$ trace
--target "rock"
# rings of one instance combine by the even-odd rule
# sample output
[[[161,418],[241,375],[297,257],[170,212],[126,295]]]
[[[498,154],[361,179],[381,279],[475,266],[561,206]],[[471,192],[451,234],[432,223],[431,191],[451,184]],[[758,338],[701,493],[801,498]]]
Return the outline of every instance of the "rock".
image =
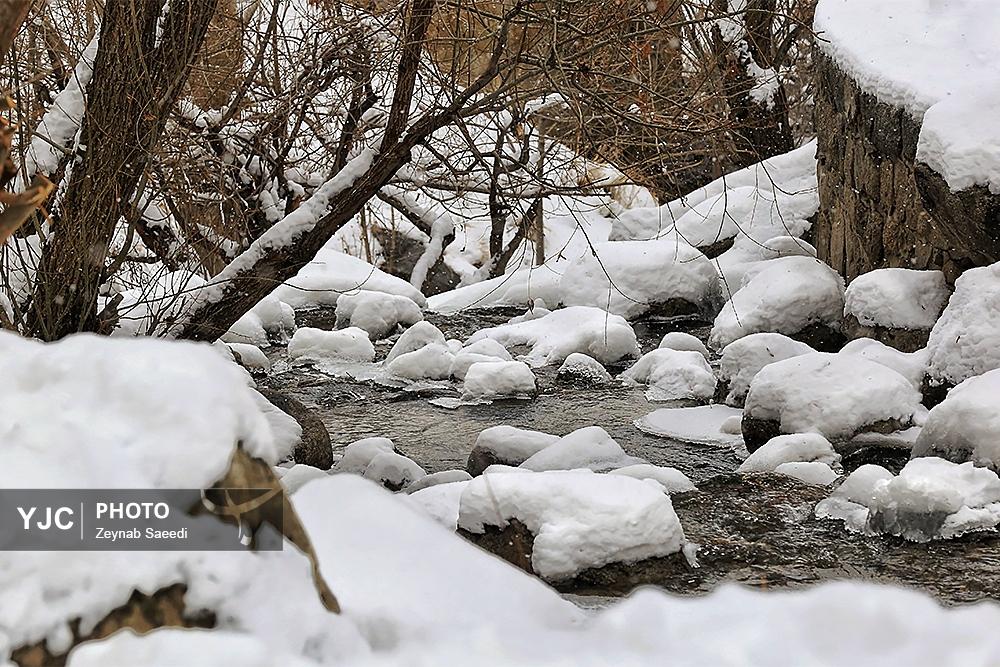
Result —
[[[580,386],[599,386],[612,381],[611,375],[599,361],[587,355],[580,353],[573,353],[568,356],[559,369],[556,376],[556,383]]]
[[[475,445],[469,455],[466,467],[467,472],[473,476],[478,476],[488,467],[495,464],[510,466],[519,466],[531,456],[559,440],[559,436],[503,425],[488,428],[480,432]]]
[[[947,303],[950,292],[941,271],[922,271],[894,268],[876,270],[860,275],[848,285],[845,296],[845,332],[850,339],[871,338],[905,352],[913,352],[925,347],[931,329]]]
[[[296,463],[305,464],[325,471],[332,467],[334,462],[330,436],[321,419],[309,408],[297,399],[269,389],[260,389],[260,393],[266,397],[273,405],[292,417],[299,424],[302,429],[301,439],[294,449],[293,458]]]
[[[394,492],[400,491],[415,481],[425,477],[426,473],[420,466],[410,459],[394,452],[382,452],[375,455],[365,470],[364,477],[377,483]]]
[[[1000,368],[964,381],[950,391],[945,399],[931,410],[912,450],[912,457],[936,456],[958,463],[970,461],[1000,472]]]
[[[778,333],[756,333],[740,338],[726,346],[722,351],[719,372],[720,378],[714,400],[736,407],[742,407],[751,382],[758,372],[768,364],[815,351],[811,346]]]

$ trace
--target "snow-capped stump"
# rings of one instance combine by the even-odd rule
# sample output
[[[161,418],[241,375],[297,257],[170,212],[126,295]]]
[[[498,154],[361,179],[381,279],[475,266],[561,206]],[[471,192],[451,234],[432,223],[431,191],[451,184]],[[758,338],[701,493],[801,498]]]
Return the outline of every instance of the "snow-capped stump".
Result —
[[[627,455],[618,443],[600,426],[591,426],[577,429],[544,448],[524,461],[520,466],[525,469],[535,471],[566,470],[585,468],[599,472],[606,471],[644,462],[640,459]]]
[[[519,466],[530,457],[548,446],[558,441],[561,437],[541,432],[518,428],[506,425],[497,425],[481,431],[472,450],[469,455],[466,466],[467,472],[474,476],[481,474],[484,470],[493,465]]]
[[[380,452],[373,457],[363,473],[364,478],[375,482],[389,490],[395,492],[402,490],[410,484],[426,476],[424,469],[411,459],[395,452]]]
[[[856,277],[848,286],[845,293],[844,328],[848,338],[872,338],[905,352],[914,352],[926,346],[930,331],[947,303],[950,293],[943,272],[930,270],[925,271],[897,268],[887,268],[872,271]]]
[[[472,541],[549,582],[569,580],[584,571],[614,563],[631,563],[678,553],[685,541],[683,530],[668,496],[659,485],[620,475],[601,475],[580,471],[556,471],[526,475],[503,475],[481,476],[468,483],[462,494],[458,522],[461,533]]]
[[[401,325],[408,327],[424,319],[420,309],[410,298],[381,292],[363,290],[355,294],[346,294],[337,299],[336,312],[336,328],[357,327],[366,330],[372,340],[382,339],[391,334]]]
[[[742,407],[751,382],[758,372],[769,364],[796,356],[816,352],[813,348],[806,344],[778,333],[755,333],[740,338],[725,346],[722,351],[719,372],[720,377],[715,397],[716,401],[723,401],[729,406]]]
[[[912,457],[936,456],[956,462],[970,461],[1000,472],[1000,368],[964,381],[949,392],[947,398],[931,410],[912,450]]]
[[[688,333],[675,331],[665,334],[657,347],[682,351],[692,351],[700,353],[707,359],[709,359],[709,351],[703,342],[696,337]]]
[[[828,266],[818,260],[807,257],[789,257],[765,262],[757,274],[744,283],[715,319],[709,342],[710,346],[718,350],[746,335],[761,332],[778,332],[804,342],[821,351],[836,351],[843,344],[842,325],[845,289],[843,279]]]
[[[529,345],[531,349],[525,360],[533,366],[561,363],[573,352],[579,352],[593,357],[604,364],[611,364],[626,358],[639,356],[639,349],[634,330],[624,318],[594,307],[576,306],[557,310],[539,319],[513,324],[507,324],[478,331],[469,340],[470,345],[486,338],[496,340],[507,348],[520,345]]]
[[[439,485],[468,481],[472,479],[472,475],[463,470],[445,470],[426,475],[412,483],[406,487],[406,492],[411,494],[424,489]]]
[[[447,347],[447,342],[443,333],[434,325],[426,321],[420,321],[409,327],[402,333],[388,353],[384,361],[388,364],[397,357],[407,353],[412,352],[431,344],[438,344]]]
[[[675,236],[658,240],[594,243],[594,253],[587,253],[567,268],[560,282],[562,301],[566,306],[591,306],[608,309],[612,313],[632,320],[645,315],[668,316],[712,316],[721,304],[721,288],[718,274],[710,260],[699,251]]]
[[[366,331],[362,329],[354,327],[336,331],[327,331],[310,327],[300,327],[294,334],[289,342],[287,351],[290,358],[296,361],[310,362],[339,361],[370,362],[374,359],[375,351]]]
[[[654,411],[635,421],[635,426],[641,431],[661,437],[700,444],[715,445],[737,448],[743,445],[741,427],[742,410],[719,404],[678,408],[662,408]]]
[[[423,380],[444,380],[450,378],[452,365],[455,357],[447,346],[439,343],[432,343],[410,352],[405,353],[395,357],[385,365],[386,371],[394,376],[416,381]]]
[[[851,341],[840,350],[839,355],[855,355],[883,365],[894,370],[907,378],[916,389],[921,390],[928,365],[929,352],[926,348],[907,353],[870,338],[859,338]]]
[[[829,466],[839,464],[841,458],[827,439],[817,433],[798,433],[774,437],[744,460],[737,470],[742,473],[775,471],[781,464],[796,462],[821,462]]]
[[[610,374],[601,363],[592,357],[581,353],[571,353],[560,367],[557,373],[556,379],[557,383],[581,386],[598,386],[611,382],[612,378]]]
[[[668,348],[659,348],[644,355],[631,367],[621,374],[618,378],[628,383],[648,386],[646,394],[649,401],[662,401],[687,399],[708,401],[714,395],[716,387],[716,379],[708,362],[700,352],[690,351],[680,351]]]
[[[931,394],[931,403],[940,402],[948,389],[969,378],[1000,367],[1000,262],[989,266],[971,269],[962,274],[955,282],[955,289],[944,311],[931,331],[927,347],[931,351],[925,395]]]
[[[644,463],[627,466],[610,471],[606,474],[615,475],[623,475],[641,480],[650,479],[655,481],[662,485],[668,494],[696,491],[696,487],[685,474],[673,467],[660,466]]]
[[[463,348],[454,355],[449,371],[450,376],[457,380],[464,381],[468,370],[473,364],[510,361],[510,355],[504,350],[507,358],[474,352],[470,352]]]
[[[859,433],[866,432],[891,433],[911,426],[915,415],[922,409],[920,403],[921,395],[902,375],[880,364],[856,356],[824,353],[811,353],[776,362],[764,367],[753,379],[746,399],[742,427],[746,448],[752,452],[774,437],[783,434],[818,433],[835,444],[846,442]]]
[[[535,377],[528,365],[519,361],[474,362],[467,370],[462,390],[462,401],[486,401],[504,398],[529,398],[536,392]]]
[[[261,387],[260,393],[278,409],[292,418],[299,427],[299,435],[293,439],[295,443],[291,458],[297,463],[304,464],[328,471],[334,464],[333,453],[329,434],[321,418],[312,410],[294,397]]]
[[[991,470],[975,467],[972,462],[958,464],[935,457],[924,457],[911,460],[896,477],[874,465],[857,471],[827,499],[816,505],[817,517],[843,519],[848,530],[895,535],[916,542],[954,538],[969,532],[995,529],[1000,522],[1000,478]]]
[[[792,477],[806,484],[817,486],[827,486],[831,484],[837,479],[838,475],[827,463],[820,461],[811,461],[807,462],[786,462],[779,465],[775,468],[774,472]]]
[[[363,475],[371,461],[380,453],[391,453],[395,451],[394,443],[389,439],[382,437],[369,437],[350,443],[344,450],[341,458],[335,466],[336,472]]]

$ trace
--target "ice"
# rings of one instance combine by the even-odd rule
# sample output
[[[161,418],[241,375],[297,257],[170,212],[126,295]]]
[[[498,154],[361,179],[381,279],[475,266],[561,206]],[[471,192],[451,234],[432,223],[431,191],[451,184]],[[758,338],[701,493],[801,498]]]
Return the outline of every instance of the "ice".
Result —
[[[638,356],[639,350],[634,331],[629,323],[619,316],[608,313],[598,308],[577,306],[557,310],[541,318],[515,324],[507,324],[478,331],[469,340],[470,344],[486,338],[493,339],[505,346],[528,345],[531,349],[525,360],[532,366],[561,363],[573,352],[584,353],[605,364],[614,363],[625,358]]]
[[[420,321],[406,329],[400,336],[390,350],[385,359],[386,364],[391,363],[395,358],[404,354],[418,350],[427,345],[433,344],[446,345],[446,340],[442,332],[434,325],[426,321]]]
[[[696,337],[688,333],[675,331],[665,334],[659,343],[658,348],[663,348],[672,349],[680,351],[694,351],[699,353],[709,360],[709,351],[702,341]]]
[[[619,444],[601,426],[591,426],[578,429],[552,443],[525,460],[520,467],[534,471],[565,470],[584,468],[596,471],[605,471],[643,462],[626,454]]]
[[[751,382],[758,372],[768,364],[815,351],[811,346],[777,333],[755,333],[737,339],[723,348],[720,363],[720,377],[722,381],[728,382],[729,390],[725,400],[726,404],[738,407],[742,406]]]
[[[438,343],[431,343],[413,351],[405,353],[395,357],[385,365],[386,371],[394,376],[412,380],[444,380],[450,378],[452,365],[455,357],[446,345]]]
[[[341,458],[335,466],[336,472],[363,474],[374,457],[381,453],[394,451],[394,444],[390,439],[382,437],[370,437],[353,442],[346,447]]]
[[[736,448],[742,447],[742,435],[739,427],[732,431],[725,429],[726,424],[735,419],[738,426],[742,413],[740,409],[718,404],[679,408],[663,408],[656,410],[637,420],[635,424],[641,431],[662,437],[700,444],[719,445]]]
[[[931,332],[927,348],[931,351],[928,374],[933,385],[948,384],[955,385],[966,379],[1000,367],[1000,262],[989,266],[970,269],[963,273],[955,282],[955,290],[941,316]]]
[[[699,251],[678,238],[645,241],[619,241],[594,244],[593,253],[585,255],[567,268],[560,283],[561,301],[568,306],[590,306],[602,308],[628,319],[635,319],[673,300],[683,300],[705,314],[713,314],[721,299],[721,289],[717,273],[711,262]]]
[[[937,271],[922,271],[898,268],[888,268],[875,270],[858,276],[848,285],[845,295],[845,316],[853,315],[862,325],[904,329],[931,329],[947,302],[950,294],[943,272]]]
[[[623,475],[602,475],[580,471],[559,471],[522,475],[505,474],[481,476],[468,483],[462,495],[458,523],[460,528],[475,533],[483,533],[487,526],[505,527],[510,520],[517,519],[534,535],[531,563],[535,573],[547,580],[568,579],[585,569],[598,567],[615,562],[632,562],[678,552],[685,540],[682,528],[668,496],[659,483],[642,481]]]
[[[794,357],[765,366],[754,378],[746,399],[745,416],[779,422],[782,433],[819,433],[833,442],[846,441],[870,425],[882,422],[898,422],[902,428],[911,425],[915,414],[921,410],[921,395],[902,375],[882,365],[857,356],[822,353],[812,353]]]
[[[929,357],[929,350],[925,349],[910,353],[905,353],[872,339],[866,338],[860,338],[851,341],[840,350],[840,355],[856,355],[895,370],[909,380],[916,390],[920,390],[925,376]]]
[[[787,475],[807,484],[819,486],[827,486],[831,484],[837,479],[838,475],[827,463],[820,461],[812,461],[808,462],[786,462],[777,466],[774,471],[779,474]]]
[[[423,319],[420,309],[410,298],[376,291],[363,290],[355,294],[342,295],[337,301],[336,310],[337,328],[343,328],[349,326],[364,329],[374,341],[383,338],[394,332],[398,326],[408,327]]]
[[[1000,368],[964,381],[949,392],[945,400],[931,410],[913,448],[913,456],[937,455],[951,460],[962,461],[970,460],[980,465],[1000,471]]]
[[[363,475],[365,479],[371,480],[393,491],[397,491],[426,476],[426,472],[413,460],[394,452],[380,452],[373,457],[366,468]]]
[[[536,390],[534,375],[527,364],[517,361],[474,362],[467,370],[462,390],[462,399],[479,401],[503,398],[524,398],[532,396]]]
[[[738,473],[775,471],[778,466],[785,463],[818,461],[828,465],[839,464],[840,455],[836,453],[828,440],[822,436],[814,433],[800,433],[777,436],[749,455],[738,468]]]
[[[560,381],[564,381],[587,384],[599,384],[611,382],[612,378],[610,374],[601,363],[592,357],[581,353],[573,353],[567,356],[557,373],[557,377]]]
[[[370,362],[374,359],[375,351],[366,331],[355,327],[334,331],[327,331],[310,327],[302,327],[297,329],[289,342],[287,351],[290,358],[297,361],[319,361],[338,360],[364,362]]]
[[[704,356],[698,351],[680,351],[668,348],[659,348],[644,355],[634,365],[624,372],[618,377],[627,383],[647,385],[648,389],[646,395],[649,401],[663,401],[683,399],[708,400],[714,395],[716,384],[716,378]]]
[[[687,476],[675,468],[644,463],[627,466],[610,471],[606,474],[615,475],[623,475],[639,479],[651,479],[662,485],[667,493],[682,493],[696,490],[695,486]]]
[[[794,335],[812,324],[824,324],[835,330],[840,328],[843,315],[844,297],[843,279],[826,264],[810,257],[787,257],[769,261],[735,293],[716,318],[710,338],[710,346],[718,350],[746,335],[761,332],[772,332]]]

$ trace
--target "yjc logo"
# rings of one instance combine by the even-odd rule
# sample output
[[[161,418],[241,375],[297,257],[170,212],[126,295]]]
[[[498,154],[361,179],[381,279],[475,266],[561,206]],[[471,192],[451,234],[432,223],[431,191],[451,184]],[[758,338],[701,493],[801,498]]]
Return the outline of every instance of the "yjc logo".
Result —
[[[60,530],[70,530],[74,525],[74,509],[70,507],[46,507],[35,520],[34,527],[44,531],[54,527]],[[17,509],[23,520],[23,527],[26,532],[32,529],[31,521],[39,508],[35,507],[24,508],[18,505]]]

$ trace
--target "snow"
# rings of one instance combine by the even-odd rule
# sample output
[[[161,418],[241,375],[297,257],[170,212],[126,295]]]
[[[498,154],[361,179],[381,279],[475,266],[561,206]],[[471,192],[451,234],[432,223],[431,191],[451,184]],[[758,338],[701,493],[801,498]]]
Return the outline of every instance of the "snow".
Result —
[[[931,351],[928,374],[932,384],[957,384],[968,378],[1000,367],[1000,262],[989,266],[974,268],[966,271],[955,281],[955,290],[944,311],[932,330],[929,338],[928,347]]]
[[[467,353],[484,355],[498,358],[502,360],[508,361],[512,359],[511,355],[503,345],[497,341],[490,338],[483,338],[462,347],[462,351]]]
[[[464,381],[466,377],[468,370],[473,364],[480,363],[504,362],[510,360],[510,355],[504,350],[507,360],[501,357],[473,352],[469,352],[463,349],[454,355],[449,371],[450,376],[458,380]]]
[[[290,495],[295,492],[308,482],[314,479],[324,478],[329,475],[327,472],[315,467],[303,464],[296,464],[289,468],[274,467],[275,474],[280,478],[282,485]]]
[[[774,471],[782,464],[793,462],[811,462],[816,461],[828,465],[838,464],[841,456],[836,453],[828,440],[822,436],[814,433],[802,433],[777,436],[749,455],[737,469],[740,473]]]
[[[235,354],[238,355],[240,361],[243,366],[249,369],[262,371],[266,372],[270,370],[270,361],[261,349],[254,345],[243,343],[230,343],[226,346]]]
[[[245,371],[220,356],[211,345],[142,338],[111,338],[85,334],[74,335],[46,345],[0,330],[0,401],[7,416],[0,423],[0,437],[4,450],[4,465],[0,467],[0,486],[8,488],[205,488],[224,475],[237,442],[250,454],[274,464],[290,452],[281,446],[254,392],[244,381]]]
[[[899,373],[908,379],[915,389],[920,390],[927,370],[929,351],[925,349],[910,353],[905,353],[875,340],[867,338],[859,338],[851,341],[840,350],[839,355],[856,355],[892,369]]]
[[[952,190],[960,190],[975,184],[988,186],[993,193],[1000,192],[1000,142],[996,136],[993,119],[998,103],[995,95],[1000,79],[994,66],[1000,55],[994,36],[1000,28],[1000,17],[988,3],[965,0],[937,0],[918,3],[901,12],[895,3],[874,3],[863,0],[823,0],[816,8],[814,29],[823,33],[818,47],[835,60],[858,84],[860,88],[888,104],[901,107],[922,123],[916,156],[944,176]],[[858,25],[865,25],[867,30],[857,31]]]
[[[426,472],[412,460],[397,453],[382,451],[373,457],[366,468],[363,475],[365,479],[371,480],[394,490],[401,489],[426,476]]]
[[[528,345],[532,348],[524,360],[533,366],[561,363],[573,352],[584,353],[605,364],[614,363],[625,358],[638,356],[639,350],[634,330],[623,318],[592,307],[577,306],[556,310],[541,318],[519,323],[502,325],[478,331],[469,339],[470,344],[486,338],[494,339],[506,347]]]
[[[573,353],[567,356],[557,373],[557,377],[563,381],[593,384],[599,384],[611,382],[612,378],[610,374],[601,363],[592,357],[581,353]]]
[[[443,526],[452,531],[457,530],[458,520],[462,494],[468,484],[468,480],[433,485],[413,491],[407,497],[411,505],[427,515]]]
[[[699,353],[709,360],[709,351],[702,341],[696,337],[688,333],[676,331],[665,334],[659,343],[658,348],[666,348],[681,351],[694,351]]]
[[[444,380],[450,378],[452,364],[455,357],[447,346],[439,343],[433,343],[400,355],[385,364],[385,368],[391,375],[412,380]]]
[[[406,488],[406,492],[411,494],[421,490],[435,486],[461,482],[471,480],[472,476],[464,470],[459,470],[446,470],[428,474],[411,484]]]
[[[661,437],[700,444],[721,445],[734,448],[742,446],[742,435],[739,427],[731,431],[726,428],[727,423],[734,419],[739,423],[742,413],[740,409],[718,404],[679,408],[662,408],[654,411],[637,420],[634,425],[642,431]]]
[[[827,463],[820,461],[812,461],[808,462],[787,462],[779,465],[774,469],[776,473],[792,477],[804,483],[817,486],[827,486],[831,484],[837,479],[838,475]]]
[[[363,474],[371,462],[379,453],[394,452],[394,444],[390,439],[382,437],[371,437],[362,439],[351,443],[344,449],[342,457],[335,466],[336,472]]]
[[[651,483],[620,475],[601,475],[579,471],[558,471],[523,475],[495,475],[481,476],[468,483],[462,495],[458,524],[460,528],[473,533],[483,533],[487,526],[505,527],[512,518],[521,521],[534,536],[531,561],[534,571],[545,580],[568,579],[584,570],[616,562],[632,562],[677,553],[685,540],[682,528],[668,496],[658,483]]]
[[[703,355],[696,351],[682,351],[666,348],[659,348],[644,355],[631,367],[618,377],[628,384],[642,384],[648,387],[646,398],[651,401],[663,401],[685,399],[708,400],[714,395],[716,380],[711,368]]]
[[[896,268],[875,270],[858,276],[848,285],[845,295],[844,316],[853,315],[862,325],[904,329],[931,329],[947,302],[950,294],[943,272],[937,271],[924,271]]]
[[[921,395],[906,378],[885,366],[856,356],[821,353],[811,353],[776,362],[764,367],[752,381],[746,400],[745,415],[753,418],[779,421],[782,433],[818,433],[835,442],[847,440],[870,425],[887,420],[897,420],[906,428],[920,410]]]
[[[340,360],[363,362],[370,362],[374,359],[375,351],[366,331],[356,327],[352,327],[335,331],[327,331],[310,327],[303,327],[296,330],[288,344],[287,352],[290,358],[297,361],[317,361]]]
[[[392,333],[400,325],[408,327],[423,319],[420,309],[411,298],[367,290],[363,290],[355,294],[342,295],[337,301],[336,310],[337,328],[356,327],[366,330],[373,340],[381,339]]]
[[[609,471],[608,475],[622,475],[642,480],[649,479],[660,483],[668,494],[688,492],[696,490],[695,486],[688,477],[675,468],[644,463],[627,466]]]
[[[541,298],[547,303],[555,304],[561,302],[560,283],[565,262],[561,262],[557,265],[545,265],[533,267],[520,267],[504,275],[467,285],[430,297],[427,302],[428,309],[435,312],[451,313],[470,308],[482,308],[494,306],[514,305],[521,306],[533,303],[535,299]]]
[[[720,379],[728,383],[729,391],[725,399],[725,404],[738,407],[743,405],[748,390],[753,379],[759,371],[770,363],[809,353],[816,351],[808,345],[778,333],[754,333],[736,340],[723,347],[719,371]]]
[[[714,322],[709,343],[712,348],[719,349],[746,335],[761,332],[775,332],[792,336],[812,324],[824,324],[836,330],[840,328],[844,305],[844,280],[831,268],[818,260],[807,257],[787,257],[768,262],[734,294],[732,298],[723,308]]]
[[[491,400],[501,398],[521,398],[533,395],[536,391],[535,378],[528,364],[517,361],[474,362],[467,370],[462,391],[462,400]]]
[[[303,309],[335,305],[342,294],[351,294],[363,289],[406,297],[423,308],[427,302],[421,292],[405,280],[384,272],[361,259],[333,250],[328,246],[320,251],[312,261],[300,270],[296,276],[277,288],[271,295],[299,309]]]
[[[523,429],[507,425],[497,425],[483,430],[479,433],[473,449],[490,454],[495,460],[509,464],[519,465],[530,457],[552,444],[560,440],[560,436],[553,435],[537,431]]]
[[[577,429],[545,447],[525,460],[519,467],[529,470],[536,471],[567,470],[585,468],[595,471],[606,471],[642,462],[626,454],[619,444],[600,426],[591,426]]]
[[[980,465],[1000,471],[1000,410],[997,405],[1000,398],[1000,368],[964,381],[949,392],[945,400],[931,410],[913,448],[913,456],[937,455],[954,460],[970,460]]]
[[[430,344],[446,345],[446,340],[442,332],[434,325],[426,321],[420,321],[406,329],[400,336],[390,350],[385,359],[387,365],[392,362],[395,358],[404,354],[418,350]]]

